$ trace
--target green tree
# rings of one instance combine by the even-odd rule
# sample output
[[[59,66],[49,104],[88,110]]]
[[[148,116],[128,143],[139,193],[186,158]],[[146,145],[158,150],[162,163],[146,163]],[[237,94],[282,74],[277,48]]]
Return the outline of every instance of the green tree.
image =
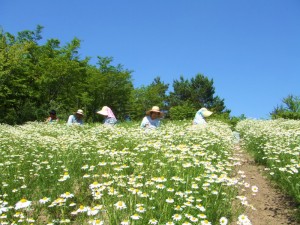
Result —
[[[59,47],[59,41],[54,39],[48,40],[45,46],[41,46],[37,61],[35,68],[35,73],[38,74],[39,79],[36,81],[39,86],[39,98],[37,102],[40,108],[49,109],[50,106],[54,106],[60,113],[66,115],[75,110],[84,106],[81,101],[81,95],[84,90],[84,84],[86,83],[87,73],[88,58],[79,61],[78,54],[78,50],[80,47],[80,41],[76,38],[62,48]]]
[[[299,120],[300,118],[300,97],[296,96],[295,96],[291,94],[284,98],[283,97],[282,103],[284,103],[280,105],[275,107],[274,109],[270,114],[272,119],[283,118],[288,119],[292,119]]]
[[[214,96],[215,92],[215,89],[213,85],[213,79],[210,80],[202,74],[198,74],[190,80],[185,79],[182,75],[179,80],[174,80],[173,87],[174,91],[170,93],[169,99],[169,103],[170,107],[178,106],[180,105],[184,105],[188,106],[192,108],[199,109],[203,107],[209,108],[211,110],[216,114],[225,112],[229,114],[230,111],[225,108],[224,99],[222,99],[218,96]]]
[[[28,109],[35,105],[32,99],[35,95],[34,88],[34,75],[30,72],[31,64],[29,56],[30,52],[36,49],[36,42],[30,41],[24,39],[16,38],[12,35],[8,33],[1,33],[0,36],[0,123],[9,123],[11,124],[20,123],[31,118],[32,111]]]
[[[116,66],[111,65],[113,58],[109,57],[98,57],[98,68],[91,66],[88,69],[88,77],[85,90],[81,98],[86,105],[88,110],[88,114],[92,119],[93,121],[100,120],[96,116],[95,112],[105,105],[110,107],[114,112],[118,119],[122,119],[127,112],[129,107],[128,105],[133,89],[131,74],[132,72],[128,70],[123,68],[120,64]]]
[[[151,95],[151,107],[155,105],[163,107],[166,103],[167,95],[167,93],[166,93],[169,87],[169,84],[165,84],[165,83],[161,81],[160,77],[158,76],[159,77],[155,77],[153,81],[149,86],[149,92]]]
[[[37,26],[36,31],[20,31],[16,37],[8,33],[1,33],[0,38],[0,105],[1,115],[0,122],[11,123],[9,124],[22,123],[31,120],[43,120],[47,115],[50,108],[54,106],[59,109],[59,113],[63,112],[67,113],[71,109],[80,107],[80,94],[82,91],[82,83],[84,83],[86,78],[86,68],[88,59],[83,60],[79,60],[78,53],[80,46],[80,41],[76,38],[61,49],[59,41],[55,39],[50,39],[43,45],[39,45],[38,41],[42,38],[41,34],[42,26]]]
[[[130,101],[130,109],[128,113],[132,119],[136,120],[140,120],[145,114],[145,112],[154,106],[158,106],[162,109],[166,108],[165,107],[167,96],[166,92],[167,92],[169,85],[161,81],[160,77],[156,77],[153,81],[149,86],[142,86],[133,90]]]
[[[188,104],[184,103],[183,105],[179,105],[171,107],[169,111],[169,115],[172,120],[181,120],[188,119],[192,120],[193,117],[194,119],[195,113],[197,110],[197,109]]]

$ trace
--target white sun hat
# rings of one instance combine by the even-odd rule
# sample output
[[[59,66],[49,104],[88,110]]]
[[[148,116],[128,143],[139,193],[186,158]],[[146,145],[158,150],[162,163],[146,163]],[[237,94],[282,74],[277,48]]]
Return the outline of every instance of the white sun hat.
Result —
[[[84,116],[84,113],[82,109],[78,109],[76,113],[76,114],[80,114],[80,115]]]
[[[209,117],[213,112],[210,111],[205,108],[202,108],[199,110],[204,117]]]
[[[97,111],[97,114],[102,114],[100,115],[108,116],[108,113],[109,107],[105,106],[104,105],[100,111]]]

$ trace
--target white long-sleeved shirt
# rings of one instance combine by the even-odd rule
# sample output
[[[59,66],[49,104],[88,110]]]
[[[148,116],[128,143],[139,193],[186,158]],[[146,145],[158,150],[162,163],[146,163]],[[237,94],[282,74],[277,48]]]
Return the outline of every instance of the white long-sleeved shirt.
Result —
[[[160,126],[160,120],[159,118],[152,120],[150,116],[145,116],[142,121],[141,125],[139,125],[143,128],[156,128]]]
[[[204,118],[200,110],[196,112],[195,117],[193,121],[193,124],[196,125],[207,124],[207,123]]]

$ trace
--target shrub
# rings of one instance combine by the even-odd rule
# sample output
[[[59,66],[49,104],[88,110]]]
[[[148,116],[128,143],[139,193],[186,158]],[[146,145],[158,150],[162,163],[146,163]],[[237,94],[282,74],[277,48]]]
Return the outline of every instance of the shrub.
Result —
[[[171,108],[170,109],[169,113],[172,120],[178,120],[189,119],[193,119],[194,116],[197,110],[194,108],[186,104],[185,105],[175,106]]]

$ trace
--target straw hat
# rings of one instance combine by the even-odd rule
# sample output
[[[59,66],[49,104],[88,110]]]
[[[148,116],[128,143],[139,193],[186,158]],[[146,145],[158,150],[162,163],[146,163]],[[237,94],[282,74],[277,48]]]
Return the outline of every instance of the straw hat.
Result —
[[[76,113],[77,114],[84,116],[83,110],[79,109],[78,109]]]
[[[159,113],[159,117],[162,117],[164,115],[163,112],[161,112],[158,106],[153,106],[152,109],[148,110],[146,113],[146,115],[150,115],[151,112],[154,112]]]
[[[98,114],[105,115],[103,116],[108,116],[108,113],[109,107],[105,106],[103,106],[101,110],[96,112]]]
[[[204,117],[209,117],[213,112],[210,111],[205,108],[202,108],[199,110]]]

